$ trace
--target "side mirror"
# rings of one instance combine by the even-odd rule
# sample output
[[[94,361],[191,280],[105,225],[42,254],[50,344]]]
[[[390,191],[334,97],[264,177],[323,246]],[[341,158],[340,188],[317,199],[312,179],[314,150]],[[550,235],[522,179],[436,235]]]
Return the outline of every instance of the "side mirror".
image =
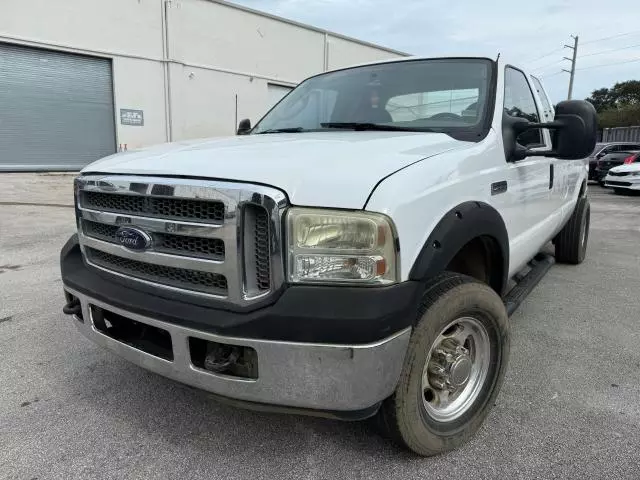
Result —
[[[510,161],[518,161],[530,156],[544,156],[570,160],[586,158],[592,153],[595,147],[597,135],[597,112],[591,103],[581,100],[568,100],[557,103],[554,121],[546,123],[534,123],[522,118],[512,117],[505,113],[503,120],[503,139],[506,157]],[[552,130],[552,151],[532,151],[517,143],[517,136],[524,131],[534,129],[546,128]]]
[[[595,147],[597,135],[597,126],[598,120],[596,111],[592,104],[583,100],[567,100],[559,103],[554,121],[555,131],[552,136],[553,152],[547,152],[549,156],[570,160],[588,157]]]
[[[244,119],[239,122],[237,131],[237,135],[244,135],[248,134],[251,130],[251,123],[250,119]]]

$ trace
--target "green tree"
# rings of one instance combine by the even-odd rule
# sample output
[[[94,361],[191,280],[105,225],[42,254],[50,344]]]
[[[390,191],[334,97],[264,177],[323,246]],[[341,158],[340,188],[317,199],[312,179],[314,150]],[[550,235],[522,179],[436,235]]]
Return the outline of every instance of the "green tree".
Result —
[[[589,96],[586,100],[593,104],[597,112],[599,113],[610,108],[614,107],[615,103],[613,99],[611,94],[611,90],[607,88],[602,88],[593,91],[590,97]]]
[[[611,95],[615,102],[616,106],[621,107],[632,105],[640,105],[640,81],[636,80],[626,81],[627,82],[616,83],[611,90]]]
[[[640,80],[632,80],[617,83],[611,88],[603,88],[595,90],[592,93],[586,100],[593,104],[599,115],[600,128],[609,128],[640,125]]]

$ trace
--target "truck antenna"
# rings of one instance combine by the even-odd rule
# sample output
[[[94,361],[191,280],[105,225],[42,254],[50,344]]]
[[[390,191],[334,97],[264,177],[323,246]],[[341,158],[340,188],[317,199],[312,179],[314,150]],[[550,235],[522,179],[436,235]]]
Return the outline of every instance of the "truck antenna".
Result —
[[[499,51],[496,59],[496,61],[497,63],[500,57],[500,53]]]

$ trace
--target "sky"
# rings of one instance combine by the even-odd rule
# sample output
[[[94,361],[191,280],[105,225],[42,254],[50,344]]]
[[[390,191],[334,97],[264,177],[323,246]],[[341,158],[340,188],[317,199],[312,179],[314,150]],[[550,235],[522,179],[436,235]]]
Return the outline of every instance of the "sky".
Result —
[[[635,79],[640,80],[640,0],[537,0],[533,1],[489,0],[231,0],[235,3],[415,55],[436,56],[451,54],[495,56],[499,53],[513,64],[525,67],[540,77],[554,103],[567,97],[569,75],[561,72],[562,68],[570,69],[570,62],[561,60],[563,56],[572,57],[572,50],[563,45],[573,45],[572,34],[579,37],[573,98],[587,98],[594,89],[613,86],[617,82]]]

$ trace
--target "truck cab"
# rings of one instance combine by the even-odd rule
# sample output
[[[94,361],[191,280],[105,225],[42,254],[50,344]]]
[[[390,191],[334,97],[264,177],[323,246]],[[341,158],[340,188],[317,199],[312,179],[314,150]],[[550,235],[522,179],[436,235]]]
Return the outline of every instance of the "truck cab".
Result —
[[[67,312],[78,329],[92,341],[149,370],[214,393],[223,401],[250,408],[271,409],[347,419],[362,419],[377,415],[393,440],[419,454],[432,455],[457,447],[479,428],[499,390],[509,358],[509,315],[555,260],[539,253],[552,240],[556,260],[575,264],[584,261],[588,239],[587,156],[595,148],[596,112],[588,102],[566,101],[553,110],[540,82],[512,63],[481,57],[406,58],[363,65],[320,74],[304,81],[269,111],[253,128],[244,120],[236,137],[175,143],[113,155],[87,166],[75,181],[77,232],[62,249],[61,264]]]

